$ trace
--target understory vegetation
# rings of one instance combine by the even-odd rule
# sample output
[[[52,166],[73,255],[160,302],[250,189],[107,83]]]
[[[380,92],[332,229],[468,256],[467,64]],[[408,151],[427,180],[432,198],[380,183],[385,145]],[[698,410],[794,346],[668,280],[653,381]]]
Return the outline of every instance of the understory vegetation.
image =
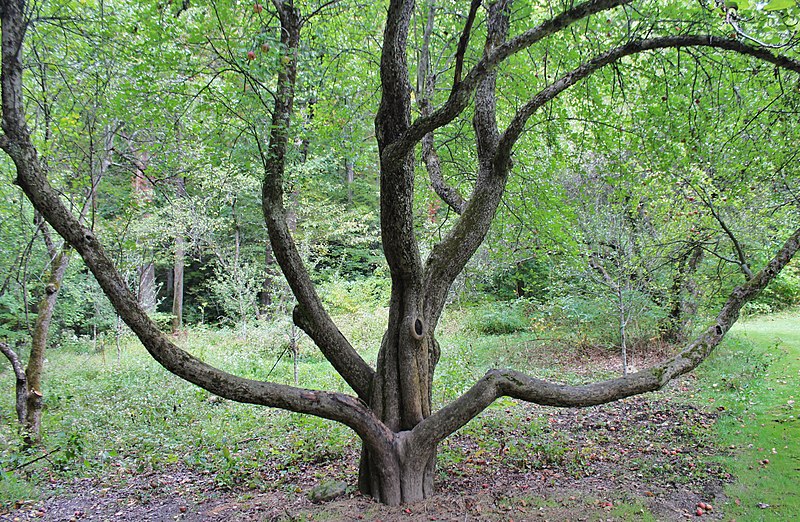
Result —
[[[525,473],[552,473],[548,491],[507,490],[502,481],[473,484],[474,489],[500,492],[510,505],[582,505],[628,520],[662,519],[650,504],[674,490],[685,496],[681,510],[693,512],[697,499],[685,492],[714,481],[725,490],[703,498],[722,503],[716,509],[745,520],[778,520],[800,509],[800,492],[794,479],[800,423],[794,404],[800,361],[800,340],[794,326],[798,315],[789,314],[747,320],[711,359],[698,378],[685,379],[656,394],[597,408],[566,410],[520,405],[512,399],[501,400],[441,446],[437,486],[446,490],[456,481],[488,480],[482,476],[512,474],[525,489]],[[226,490],[241,496],[274,491],[301,498],[310,486],[325,480],[351,480],[358,439],[348,428],[321,419],[222,400],[173,376],[152,360],[134,338],[124,333],[118,343],[77,339],[49,351],[46,377],[48,384],[42,447],[26,449],[14,423],[10,372],[2,371],[0,495],[3,510],[35,505],[25,501],[71,492],[73,482],[87,477],[110,488],[120,488],[138,476],[156,476],[180,468],[207,475],[210,482],[198,498],[207,500]],[[558,349],[567,332],[541,326],[549,315],[529,303],[497,303],[506,316],[488,306],[450,307],[442,325],[441,342],[446,357],[438,372],[434,404],[445,404],[489,367],[512,365],[539,377],[575,383],[620,373],[619,357],[594,340],[590,322],[574,324],[586,338],[586,350],[575,352]],[[238,330],[196,327],[182,333],[177,342],[198,357],[243,376],[293,384],[296,373],[299,384],[310,388],[344,389],[345,385],[307,341],[300,340],[295,357],[287,348],[291,334],[287,323],[264,324],[250,327],[247,341],[238,336]],[[368,359],[377,355],[379,325],[385,321],[386,310],[378,306],[339,316],[340,323]],[[609,492],[612,510],[574,484],[605,473],[636,483],[629,497]],[[492,313],[522,323],[506,330],[487,331],[484,326]],[[670,348],[653,346],[632,356],[636,364],[667,356]],[[156,487],[137,492],[137,503],[146,504],[160,495]]]

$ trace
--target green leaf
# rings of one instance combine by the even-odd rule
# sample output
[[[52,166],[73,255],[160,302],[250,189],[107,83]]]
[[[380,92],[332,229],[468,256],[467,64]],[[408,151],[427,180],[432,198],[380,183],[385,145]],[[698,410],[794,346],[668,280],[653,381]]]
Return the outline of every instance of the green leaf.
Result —
[[[796,1],[794,0],[771,0],[764,8],[764,10],[769,11],[781,10],[786,9],[795,5]]]

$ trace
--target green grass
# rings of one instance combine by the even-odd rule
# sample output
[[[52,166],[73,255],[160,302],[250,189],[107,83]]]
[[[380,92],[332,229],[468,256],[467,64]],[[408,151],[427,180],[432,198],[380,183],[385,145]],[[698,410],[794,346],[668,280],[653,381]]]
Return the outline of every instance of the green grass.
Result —
[[[336,456],[355,444],[356,436],[344,426],[317,418],[222,400],[174,376],[158,365],[133,338],[124,339],[119,361],[112,348],[104,355],[79,345],[49,350],[44,381],[43,447],[28,453],[21,450],[13,417],[13,380],[4,367],[0,374],[0,442],[0,470],[8,470],[50,451],[53,455],[14,473],[0,474],[0,509],[14,502],[36,498],[36,484],[51,479],[61,480],[76,476],[123,476],[180,463],[195,469],[214,471],[221,486],[243,484],[256,490],[276,486],[260,482],[257,470],[267,457],[286,467]],[[219,367],[251,378],[269,378],[277,382],[294,384],[291,355],[280,356],[281,348],[270,344],[277,336],[253,337],[247,341],[237,339],[234,332],[195,330],[179,342],[194,354]],[[308,346],[301,346],[298,375],[301,386],[326,389],[345,389],[345,385],[328,363]]]
[[[726,519],[754,521],[783,521],[800,519],[800,402],[796,402],[800,397],[800,317],[794,313],[743,321],[734,328],[731,341],[719,350],[700,372],[701,380],[707,379],[703,394],[704,398],[725,409],[716,427],[719,446],[729,451],[721,460],[737,480],[725,490],[730,501],[724,506]]]

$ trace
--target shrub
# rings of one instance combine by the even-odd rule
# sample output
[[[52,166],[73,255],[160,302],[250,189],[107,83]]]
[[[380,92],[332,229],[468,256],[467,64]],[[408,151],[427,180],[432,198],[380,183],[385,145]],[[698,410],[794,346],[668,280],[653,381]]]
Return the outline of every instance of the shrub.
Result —
[[[333,315],[356,313],[363,310],[370,310],[388,305],[390,290],[389,283],[385,278],[377,277],[370,277],[347,280],[337,277],[321,285],[320,291],[322,299]]]
[[[549,295],[550,277],[550,267],[536,258],[533,258],[517,262],[495,272],[492,276],[490,284],[486,290],[499,299],[508,300],[518,298],[534,299],[541,302],[545,301]]]
[[[529,313],[530,303],[523,299],[510,302],[493,302],[481,305],[474,309],[469,319],[468,328],[479,333],[491,335],[501,335],[526,330],[530,327]]]
[[[795,260],[794,262],[785,267],[783,271],[777,276],[755,301],[746,305],[747,311],[750,315],[765,314],[785,310],[800,303],[800,264]]]

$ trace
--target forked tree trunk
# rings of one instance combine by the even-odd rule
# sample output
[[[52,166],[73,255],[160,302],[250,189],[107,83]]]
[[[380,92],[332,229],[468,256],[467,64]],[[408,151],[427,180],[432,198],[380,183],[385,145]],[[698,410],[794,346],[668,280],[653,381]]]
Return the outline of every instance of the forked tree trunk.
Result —
[[[391,0],[388,7],[381,61],[381,104],[376,119],[376,133],[381,155],[381,226],[384,251],[393,282],[389,319],[375,371],[363,360],[326,312],[292,237],[284,203],[284,181],[301,27],[305,20],[290,0],[273,0],[281,25],[281,56],[267,147],[260,152],[263,164],[262,205],[272,249],[298,302],[293,315],[296,324],[307,333],[356,395],[305,389],[238,377],[211,366],[180,349],[161,332],[136,301],[91,229],[82,228],[47,182],[25,122],[23,109],[21,48],[26,26],[23,0],[2,3],[3,113],[0,145],[16,163],[19,184],[35,206],[83,258],[117,310],[151,354],[165,369],[224,398],[323,417],[349,426],[365,441],[359,485],[386,505],[417,501],[432,494],[436,445],[503,396],[538,404],[562,407],[587,407],[659,389],[672,379],[693,369],[711,353],[737,318],[743,304],[758,295],[800,248],[800,229],[796,230],[766,267],[733,291],[714,321],[677,355],[657,366],[616,379],[575,386],[546,382],[512,370],[492,369],[463,394],[437,411],[431,412],[431,380],[439,353],[433,334],[451,284],[483,242],[504,191],[511,164],[511,151],[533,113],[561,92],[605,66],[642,51],[679,47],[704,46],[737,51],[800,72],[800,63],[730,40],[700,34],[633,40],[601,54],[562,76],[519,108],[502,134],[495,119],[494,67],[508,57],[590,15],[621,5],[628,0],[588,0],[503,44],[510,12],[510,0],[489,3],[484,57],[465,75],[456,74],[450,97],[442,107],[412,125],[406,43],[414,0]],[[474,118],[478,171],[473,192],[458,219],[423,264],[414,231],[414,149],[424,136],[447,124],[464,111],[475,93]],[[460,46],[456,62],[463,64],[465,47]]]
[[[374,455],[377,450],[364,445],[359,468],[359,490],[386,503],[393,504],[419,501],[433,495],[436,457],[436,443],[424,448],[409,442],[401,435],[411,430],[431,414],[433,373],[439,357],[439,346],[420,317],[411,316],[397,316],[384,336],[378,358],[376,373],[372,388],[370,406],[380,420],[395,433],[400,434],[399,443],[392,445],[393,454]],[[387,461],[397,468],[390,474],[382,473],[376,466]]]

